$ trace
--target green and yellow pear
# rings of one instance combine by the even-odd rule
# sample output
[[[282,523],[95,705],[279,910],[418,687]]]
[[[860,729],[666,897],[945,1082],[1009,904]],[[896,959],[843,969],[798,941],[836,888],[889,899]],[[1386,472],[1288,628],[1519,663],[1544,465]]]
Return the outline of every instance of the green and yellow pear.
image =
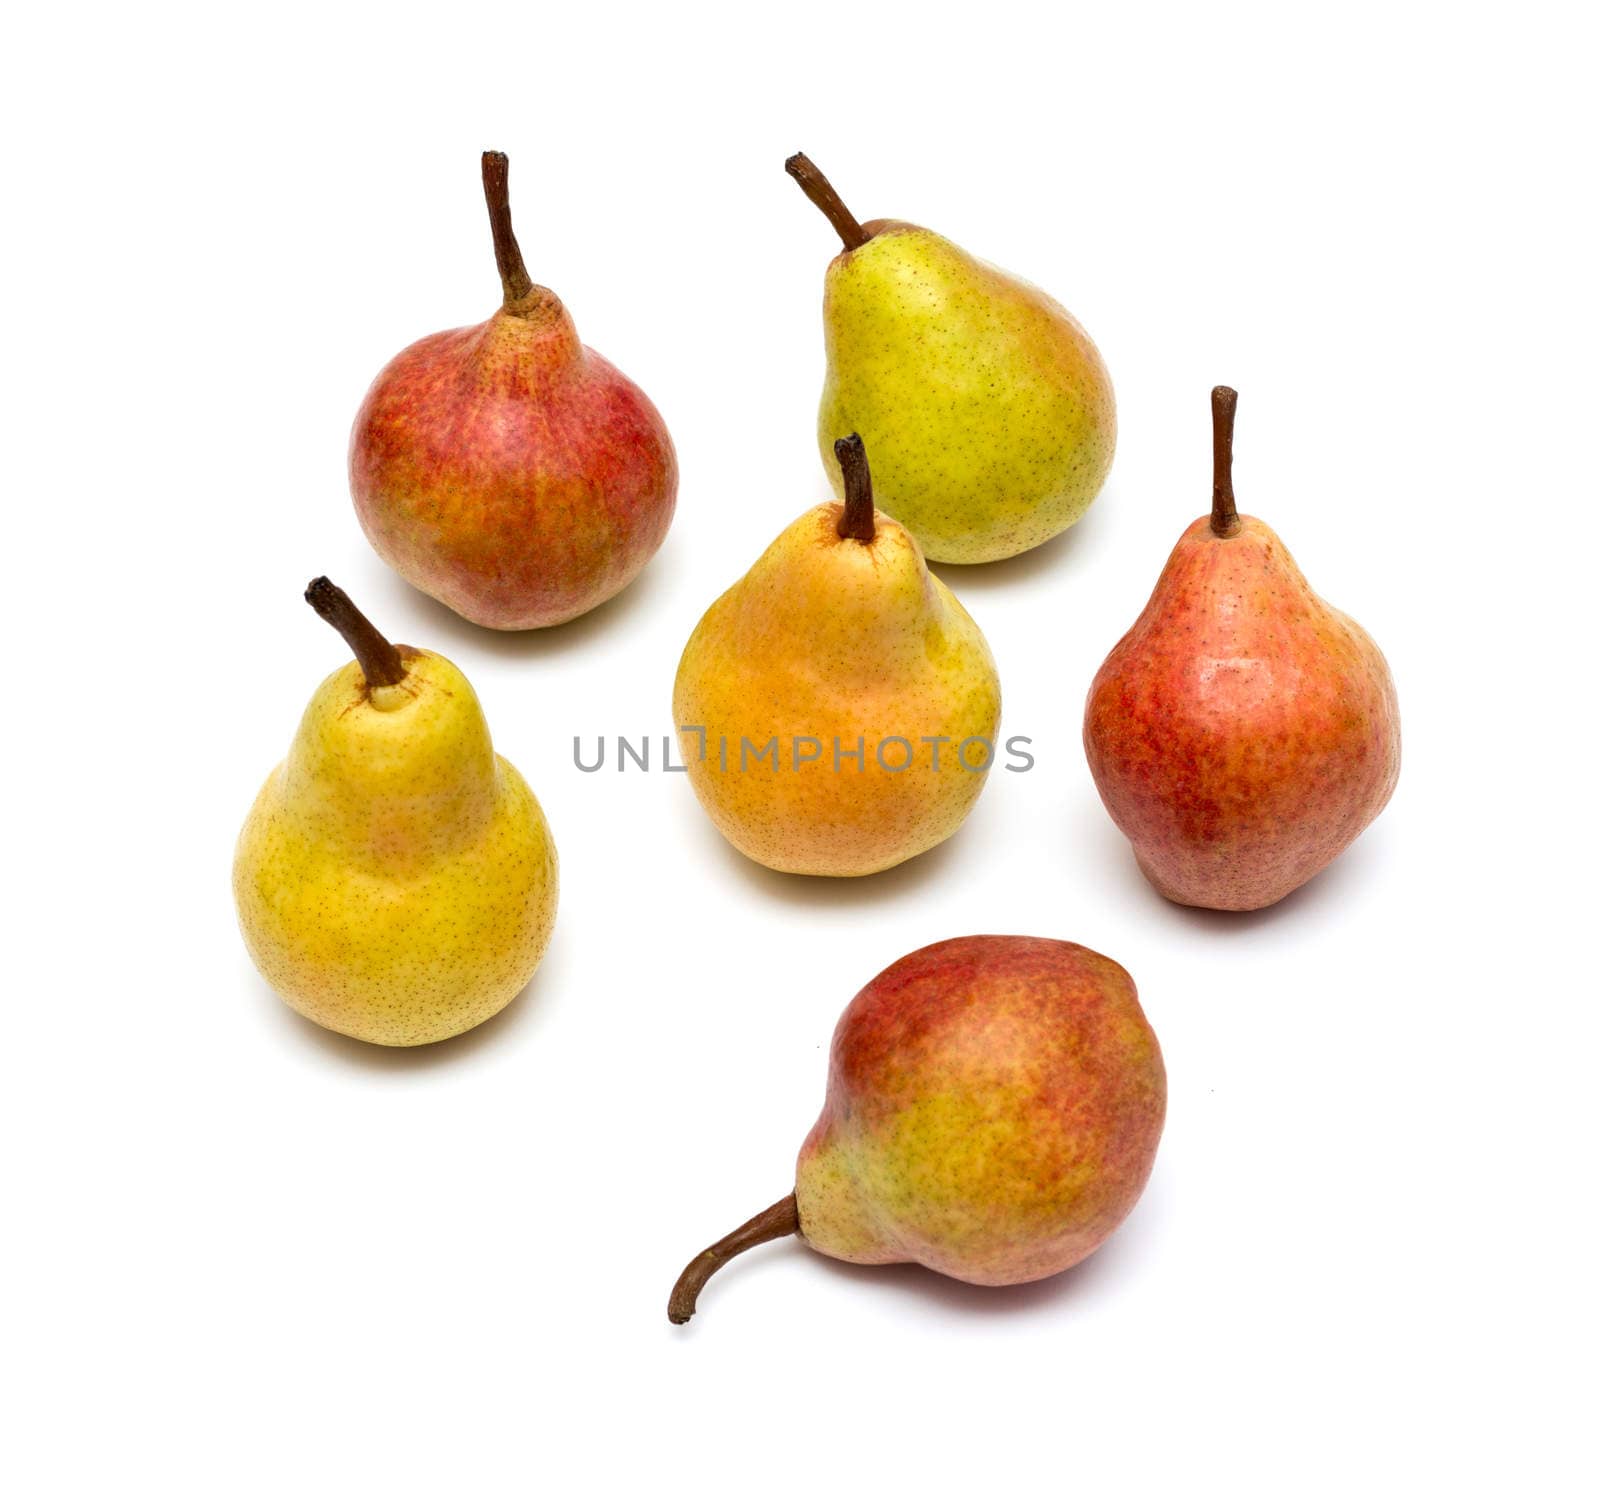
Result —
[[[930,572],[910,531],[874,508],[866,454],[857,436],[837,443],[848,481],[846,504],[826,503],[805,512],[703,616],[683,652],[674,687],[675,720],[692,788],[724,837],[753,860],[784,873],[857,877],[887,869],[935,846],[956,831],[978,797],[993,759],[1001,696],[994,661],[981,631],[947,587]]]
[[[238,837],[232,882],[244,941],[261,975],[293,1009],[326,1028],[373,1043],[404,1047],[435,1042],[468,1030],[496,1014],[528,983],[548,946],[557,905],[557,855],[542,809],[516,768],[495,753],[479,701],[464,675],[442,655],[390,643],[330,580],[318,578],[305,593],[314,610],[340,632],[357,658],[324,680],[306,709],[288,756],[268,777]]]
[[[1038,546],[1080,520],[1106,480],[1116,443],[1115,403],[1109,375],[1094,342],[1070,314],[1040,289],[980,260],[929,229],[895,220],[857,221],[827,180],[804,155],[795,155],[785,167],[838,232],[845,247],[829,265],[825,280],[824,321],[827,369],[818,422],[823,459],[837,494],[843,495],[843,478],[831,449],[838,433],[858,431],[872,455],[878,505],[914,533],[928,559],[944,563],[997,561]]]

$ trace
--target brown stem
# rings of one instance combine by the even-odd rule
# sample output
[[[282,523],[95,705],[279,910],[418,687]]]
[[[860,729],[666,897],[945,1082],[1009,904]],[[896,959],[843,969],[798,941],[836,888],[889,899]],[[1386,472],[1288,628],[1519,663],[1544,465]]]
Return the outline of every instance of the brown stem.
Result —
[[[840,539],[853,538],[864,543],[871,543],[875,536],[875,510],[870,472],[863,442],[859,435],[853,433],[834,442],[834,452],[842,470],[846,498],[837,529]]]
[[[859,248],[871,238],[852,214],[828,180],[803,153],[796,153],[785,162],[785,170],[796,181],[810,201],[821,210],[838,233],[847,251]]]
[[[354,604],[346,593],[324,576],[313,580],[306,589],[305,598],[318,615],[337,629],[354,654],[369,687],[397,685],[406,675],[406,668],[397,648],[380,633]]]
[[[695,1312],[698,1295],[712,1275],[726,1262],[741,1253],[763,1243],[800,1232],[795,1195],[791,1194],[755,1216],[692,1260],[685,1268],[672,1289],[668,1307],[669,1320],[677,1326],[686,1323]]]
[[[493,236],[496,260],[503,286],[507,306],[526,297],[535,286],[527,271],[513,231],[509,199],[509,161],[504,152],[486,151],[482,155],[482,176]]]
[[[1227,386],[1216,386],[1211,393],[1214,467],[1211,524],[1212,533],[1221,539],[1235,536],[1241,528],[1236,506],[1232,478],[1232,451],[1237,392]]]

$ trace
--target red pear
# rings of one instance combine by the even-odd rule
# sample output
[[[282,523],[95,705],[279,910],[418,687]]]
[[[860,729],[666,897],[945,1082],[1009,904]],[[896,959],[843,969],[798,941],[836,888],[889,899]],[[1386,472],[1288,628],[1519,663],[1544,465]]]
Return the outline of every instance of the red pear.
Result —
[[[409,582],[477,624],[509,631],[560,624],[596,607],[630,583],[661,544],[673,516],[678,478],[674,448],[661,416],[642,390],[582,342],[556,293],[531,282],[511,228],[507,157],[486,151],[481,165],[505,302],[486,323],[427,336],[398,354],[375,379],[354,422],[349,459],[351,489],[360,522],[377,552]]]
[[[1180,538],[1143,613],[1103,664],[1090,687],[1083,738],[1091,771],[1108,812],[1131,841],[1140,867],[1159,892],[1177,903],[1223,910],[1252,910],[1274,904],[1328,866],[1384,808],[1397,782],[1401,732],[1395,689],[1384,655],[1362,628],[1313,592],[1280,539],[1260,520],[1236,513],[1231,472],[1235,391],[1213,390],[1214,479],[1212,515],[1195,521]]]

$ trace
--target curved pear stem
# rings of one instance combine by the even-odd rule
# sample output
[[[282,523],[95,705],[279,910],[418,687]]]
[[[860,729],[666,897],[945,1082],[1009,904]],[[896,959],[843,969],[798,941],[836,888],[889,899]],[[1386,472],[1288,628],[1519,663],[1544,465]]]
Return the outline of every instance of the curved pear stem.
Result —
[[[318,615],[338,630],[354,654],[369,687],[397,685],[406,675],[406,668],[398,649],[377,630],[344,591],[323,576],[313,580],[306,589],[305,598]]]
[[[512,226],[509,198],[509,162],[505,152],[485,151],[482,155],[482,179],[490,220],[498,269],[503,285],[506,306],[526,298],[535,285],[527,271]]]
[[[677,1326],[686,1323],[695,1313],[698,1295],[711,1276],[729,1260],[741,1253],[763,1243],[800,1232],[795,1194],[791,1194],[755,1216],[699,1255],[686,1266],[675,1284],[669,1298],[668,1319]]]
[[[871,238],[847,207],[829,181],[803,153],[796,153],[785,162],[785,170],[797,183],[810,201],[822,211],[839,235],[847,251],[858,249]]]
[[[1232,472],[1233,440],[1237,392],[1227,386],[1216,386],[1211,393],[1214,461],[1211,530],[1218,538],[1230,538],[1241,530],[1233,489]]]
[[[850,538],[870,544],[875,538],[875,509],[870,471],[862,439],[853,433],[834,442],[834,452],[842,470],[846,496],[843,511],[836,532],[842,540]]]

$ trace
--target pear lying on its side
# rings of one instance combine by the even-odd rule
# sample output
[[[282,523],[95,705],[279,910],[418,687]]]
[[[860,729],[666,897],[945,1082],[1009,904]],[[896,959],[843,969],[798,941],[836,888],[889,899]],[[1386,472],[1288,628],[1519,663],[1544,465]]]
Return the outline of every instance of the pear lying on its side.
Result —
[[[706,1281],[728,1258],[767,1240],[794,1233],[825,1255],[859,1264],[914,1262],[973,1285],[1000,1286],[1042,1279],[1080,1262],[1102,1244],[1132,1209],[1149,1177],[1165,1117],[1166,1081],[1161,1051],[1127,972],[1111,959],[1069,942],[1014,936],[976,936],[936,943],[897,961],[868,984],[847,1007],[832,1038],[826,1104],[799,1153],[794,1192],[691,1261],[671,1292],[669,1319],[687,1322]]]
[[[838,433],[860,432],[873,458],[879,506],[912,531],[928,557],[938,562],[979,563],[1005,558],[1037,546],[1079,521],[1099,492],[1112,462],[1117,429],[1110,376],[1092,340],[1071,315],[1043,291],[980,260],[928,228],[889,219],[858,223],[826,179],[803,154],[785,163],[790,174],[833,224],[845,247],[827,268],[823,316],[828,369],[817,422],[823,458],[836,492],[843,495],[843,476],[831,452]]]
[[[910,532],[873,508],[866,456],[857,437],[838,443],[850,480],[850,500],[811,509],[779,536],[745,576],[706,611],[685,648],[674,685],[674,714],[692,787],[721,833],[745,855],[779,872],[859,877],[889,868],[938,844],[954,832],[978,798],[992,761],[1001,698],[994,662],[979,628],[942,582],[930,573]]]
[[[241,931],[260,974],[293,1009],[324,1027],[370,1042],[404,1047],[438,1041],[477,1025],[502,1009],[530,980],[549,942],[557,904],[557,857],[541,808],[515,767],[494,753],[483,714],[469,682],[445,657],[387,642],[342,592],[323,577],[312,583],[306,598],[345,638],[358,657],[323,681],[307,708],[286,760],[270,773],[239,835],[232,874]]]
[[[1213,393],[1214,445],[1213,514],[1195,521],[1180,538],[1141,616],[1100,668],[1090,689],[1083,728],[1087,759],[1103,802],[1131,843],[1142,871],[1161,894],[1180,904],[1224,910],[1252,910],[1274,904],[1317,874],[1344,850],[1388,803],[1400,772],[1400,724],[1395,688],[1384,656],[1362,627],[1316,595],[1271,527],[1236,512],[1230,472],[1236,393],[1220,386]]]

